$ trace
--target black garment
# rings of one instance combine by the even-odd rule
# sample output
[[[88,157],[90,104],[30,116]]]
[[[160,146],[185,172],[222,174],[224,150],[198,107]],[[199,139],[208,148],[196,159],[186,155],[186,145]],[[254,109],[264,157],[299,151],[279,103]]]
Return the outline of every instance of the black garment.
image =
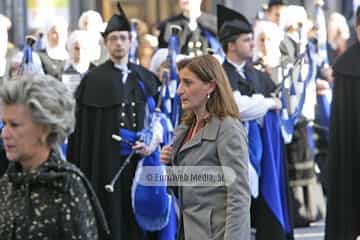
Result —
[[[90,180],[104,209],[111,231],[111,240],[142,239],[144,234],[136,222],[133,213],[131,203],[131,187],[137,163],[138,157],[133,157],[129,164],[122,173],[118,180],[113,193],[106,192],[104,186],[110,183],[115,174],[126,158],[121,156],[119,143],[111,138],[112,134],[119,134],[119,126],[135,131],[142,130],[144,123],[146,102],[143,92],[137,82],[142,79],[149,97],[156,95],[159,82],[155,75],[140,66],[129,63],[128,67],[130,71],[125,86],[122,82],[122,74],[120,70],[115,68],[112,61],[108,60],[88,73],[82,80],[76,93],[77,108],[75,133],[69,138],[68,153],[68,160],[77,164]]]
[[[72,239],[90,239],[94,240],[98,239],[98,231],[107,228],[105,219],[99,203],[92,189],[90,184],[78,168],[68,162],[62,160],[57,152],[52,151],[47,161],[34,171],[28,172],[23,172],[19,163],[12,162],[6,173],[0,180],[0,239],[5,240],[30,239],[51,239],[55,240]]]
[[[289,165],[288,170],[289,172],[290,184],[294,186],[303,186],[308,184],[314,181],[315,174],[313,157],[309,147],[303,147],[309,145],[308,134],[307,128],[308,122],[305,118],[301,117],[298,122],[295,126],[293,137],[291,144],[287,144],[287,157]]]
[[[337,53],[336,49],[332,47],[329,43],[328,41],[327,43],[327,53],[330,67],[331,66],[335,63],[335,62],[338,54]]]
[[[86,72],[82,74],[77,71],[73,65],[74,64],[68,63],[65,67],[63,71],[61,76],[61,80],[72,94],[74,94],[82,79],[83,75],[87,74],[85,73],[87,72],[96,67],[93,63],[90,63],[87,71]]]
[[[8,163],[9,165],[7,158],[6,160],[5,152],[3,148],[3,144],[1,141],[0,146],[0,176],[1,178],[6,171],[8,167]]]
[[[179,41],[180,53],[187,55],[191,55],[192,52],[196,56],[204,54],[210,46],[208,40],[204,34],[204,30],[210,33],[215,37],[217,32],[216,28],[217,26],[216,17],[205,13],[202,13],[200,17],[197,20],[198,27],[195,31],[191,31],[188,25],[190,21],[189,18],[181,14],[175,16],[165,20],[158,25],[160,33],[158,40],[159,40],[159,48],[168,48],[168,40],[171,34],[170,25],[179,25],[182,29],[179,35]]]
[[[67,65],[69,66],[65,66],[64,70],[63,70],[62,74],[80,74],[74,67],[72,64]],[[96,67],[96,65],[92,63],[90,63],[89,66],[88,71],[89,71]]]
[[[218,20],[217,25],[218,35],[219,41],[223,43],[224,42],[228,41],[231,37],[236,36],[240,34],[245,34],[252,33],[253,29],[253,28],[249,21],[240,13],[224,6],[219,4],[217,6],[217,16]]]
[[[46,50],[41,51],[37,52],[41,60],[44,73],[52,76],[60,80],[61,80],[61,76],[64,68],[65,60],[58,60],[50,58],[50,57],[46,52]]]
[[[131,25],[124,12],[119,2],[117,5],[118,11],[119,9],[120,14],[114,14],[110,19],[103,33],[102,34],[104,38],[106,38],[108,34],[114,31],[130,31],[131,29]]]
[[[358,140],[360,137],[360,113],[359,109],[360,103],[360,97],[359,93],[360,89],[360,43],[357,43],[352,46],[341,56],[338,59],[334,66],[334,75],[335,79],[334,83],[332,104],[331,109],[329,155],[329,186],[327,212],[326,227],[326,240],[354,240],[360,233],[360,193],[358,185],[360,181],[360,160],[359,162],[360,150]]]
[[[234,66],[226,60],[225,60],[223,64],[224,69],[230,82],[230,84],[233,90],[239,90],[242,95],[250,96],[255,93],[263,94],[266,97],[270,97],[271,93],[275,90],[276,86],[275,84],[267,74],[256,69],[248,63],[244,68],[246,77],[248,79],[245,79],[239,74]]]

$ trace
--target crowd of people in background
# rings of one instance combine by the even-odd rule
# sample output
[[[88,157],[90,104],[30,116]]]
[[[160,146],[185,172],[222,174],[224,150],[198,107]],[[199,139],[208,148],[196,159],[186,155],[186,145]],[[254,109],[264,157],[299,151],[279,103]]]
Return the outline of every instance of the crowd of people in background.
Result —
[[[359,151],[355,144],[358,134],[357,91],[359,42],[350,43],[351,35],[360,36],[360,10],[356,14],[355,28],[338,12],[324,14],[324,2],[314,1],[316,13],[308,13],[303,6],[289,4],[281,0],[270,0],[254,19],[247,19],[240,10],[217,5],[217,17],[201,11],[202,0],[179,0],[180,13],[157,24],[152,32],[142,19],[128,19],[119,3],[117,12],[105,23],[98,12],[91,10],[83,13],[78,22],[78,29],[70,31],[64,18],[58,15],[42,29],[30,29],[21,51],[7,39],[11,23],[6,16],[0,15],[0,90],[2,151],[0,157],[0,239],[40,238],[59,239],[237,239],[242,240],[261,239],[294,240],[294,228],[308,226],[315,221],[326,221],[326,240],[353,239],[360,235],[360,195],[355,188],[360,167],[356,160]],[[237,177],[229,186],[180,186],[157,189],[146,188],[147,198],[136,190],[140,173],[143,166],[170,166],[177,167],[200,166],[230,167]],[[166,119],[161,124],[148,118],[162,110]],[[104,188],[114,177],[119,182],[111,192]],[[171,133],[172,141],[165,141],[166,131]],[[62,153],[60,145],[66,141],[66,151]],[[177,79],[174,90],[170,86]],[[172,96],[169,102],[163,96]]]

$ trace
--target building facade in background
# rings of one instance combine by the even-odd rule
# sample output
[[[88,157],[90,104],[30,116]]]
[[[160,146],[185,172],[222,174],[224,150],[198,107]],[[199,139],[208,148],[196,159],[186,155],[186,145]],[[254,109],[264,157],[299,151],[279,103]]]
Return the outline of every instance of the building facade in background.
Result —
[[[12,27],[9,33],[10,40],[17,46],[21,46],[24,42],[24,37],[30,28],[46,28],[47,21],[52,17],[58,15],[63,15],[68,22],[70,30],[76,29],[79,17],[83,11],[90,10],[95,10],[101,13],[106,22],[117,8],[115,6],[117,0],[0,0],[0,13],[9,17],[12,21]],[[146,23],[150,29],[158,22],[176,14],[179,13],[178,0],[120,0],[129,18],[137,18],[142,20]],[[202,8],[206,12],[215,14],[216,4],[223,4],[244,14],[250,19],[254,19],[257,12],[263,4],[268,2],[268,0],[203,0],[203,4]],[[343,12],[348,16],[353,0],[325,0],[329,10]],[[314,0],[293,0],[305,5],[311,11]]]

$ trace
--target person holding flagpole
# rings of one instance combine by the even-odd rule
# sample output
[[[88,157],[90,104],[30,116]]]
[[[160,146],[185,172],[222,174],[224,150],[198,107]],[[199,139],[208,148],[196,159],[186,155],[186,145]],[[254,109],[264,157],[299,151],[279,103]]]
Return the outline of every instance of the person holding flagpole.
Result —
[[[169,44],[169,38],[172,34],[171,29],[172,25],[177,25],[181,27],[181,30],[179,34],[179,45],[180,53],[192,57],[204,54],[208,48],[212,48],[215,52],[220,53],[221,47],[216,38],[216,18],[209,14],[202,12],[201,9],[202,0],[179,0],[179,6],[182,11],[180,14],[169,18],[158,24],[159,36],[158,35],[159,44],[159,48],[166,48]]]
[[[288,220],[287,197],[287,186],[283,160],[279,157],[280,161],[277,165],[276,171],[268,174],[272,179],[277,181],[279,187],[269,186],[264,177],[269,169],[263,169],[265,162],[264,158],[269,156],[265,156],[267,146],[263,145],[264,117],[272,110],[281,110],[281,104],[279,99],[272,97],[271,93],[275,91],[276,87],[275,83],[271,80],[270,76],[254,68],[251,63],[253,55],[254,45],[252,25],[249,22],[243,15],[231,9],[218,4],[218,36],[223,48],[226,58],[223,64],[224,69],[229,79],[240,113],[240,118],[246,127],[249,140],[249,171],[252,200],[252,223],[256,230],[256,239],[268,239],[269,234],[275,239],[286,239],[293,234]],[[280,197],[274,202],[269,200],[265,195],[266,186],[270,187],[275,195]],[[282,149],[282,143],[279,138],[279,149]],[[284,176],[277,179],[274,178],[277,176]],[[282,156],[281,150],[278,156]],[[273,206],[280,206],[277,208]]]

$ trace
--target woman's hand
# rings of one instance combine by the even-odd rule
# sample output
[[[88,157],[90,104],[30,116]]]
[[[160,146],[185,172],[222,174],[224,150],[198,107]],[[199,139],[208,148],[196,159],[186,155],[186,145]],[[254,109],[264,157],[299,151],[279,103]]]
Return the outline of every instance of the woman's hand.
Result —
[[[164,146],[161,151],[160,154],[160,162],[164,164],[170,164],[171,162],[171,158],[173,149],[169,144],[168,146]]]

